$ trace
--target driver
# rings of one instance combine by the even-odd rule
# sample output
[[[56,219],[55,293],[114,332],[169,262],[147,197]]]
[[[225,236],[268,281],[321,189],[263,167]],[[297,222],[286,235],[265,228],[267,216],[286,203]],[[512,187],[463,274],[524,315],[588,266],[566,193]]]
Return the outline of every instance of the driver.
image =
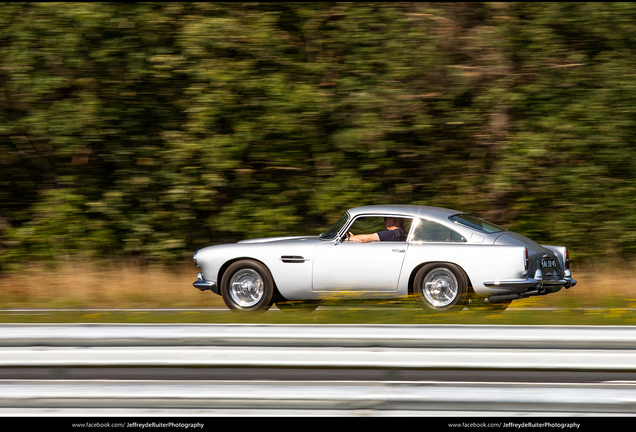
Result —
[[[345,237],[345,241],[352,241],[362,243],[377,241],[406,241],[406,234],[403,228],[403,220],[399,218],[389,217],[384,217],[385,225],[385,229],[386,230],[371,234],[363,234],[355,235],[349,231]]]

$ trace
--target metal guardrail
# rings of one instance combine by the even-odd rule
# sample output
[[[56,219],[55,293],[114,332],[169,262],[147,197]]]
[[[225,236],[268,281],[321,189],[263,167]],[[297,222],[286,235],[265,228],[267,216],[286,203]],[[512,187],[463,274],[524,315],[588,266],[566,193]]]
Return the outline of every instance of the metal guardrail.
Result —
[[[0,347],[17,346],[143,346],[171,345],[194,346],[304,346],[354,347],[369,346],[379,347],[428,348],[495,348],[636,349],[636,326],[515,326],[481,325],[298,325],[203,324],[158,324],[1,324],[0,329]]]
[[[26,368],[165,368],[201,368],[380,369],[481,370],[574,372],[587,371],[636,372],[636,327],[539,326],[385,325],[102,325],[38,325],[0,325],[0,369],[11,371]],[[420,413],[472,411],[483,413],[636,413],[636,382],[620,382],[576,384],[537,383],[383,382],[331,382],[171,381],[24,381],[2,380],[0,384],[0,408],[67,408],[71,407],[156,409],[291,410],[295,412],[375,410],[403,411]]]
[[[142,412],[150,409],[155,416],[160,410],[182,410],[181,414],[198,415],[222,415],[232,411],[244,414],[264,410],[287,414],[309,414],[329,410],[331,414],[366,415],[395,412],[428,415],[492,415],[601,414],[636,414],[634,392],[633,388],[587,386],[469,385],[387,383],[235,382],[231,383],[153,382],[61,382],[47,382],[0,383],[0,408],[29,408],[45,412],[49,415],[72,408],[93,409],[92,413],[109,412],[114,409]]]
[[[361,326],[339,325],[150,325],[9,325],[0,325],[0,367],[43,366],[117,366],[276,367],[407,368],[598,370],[636,370],[636,327],[541,326],[383,325]]]

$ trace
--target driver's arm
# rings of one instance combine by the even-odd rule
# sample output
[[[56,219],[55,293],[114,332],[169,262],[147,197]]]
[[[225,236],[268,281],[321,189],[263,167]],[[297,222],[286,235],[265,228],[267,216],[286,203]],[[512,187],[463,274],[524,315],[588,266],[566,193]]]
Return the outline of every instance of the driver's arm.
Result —
[[[348,233],[347,239],[350,241],[358,242],[360,243],[364,243],[376,241],[380,241],[380,239],[377,233],[370,234],[366,234],[354,235],[352,233]]]

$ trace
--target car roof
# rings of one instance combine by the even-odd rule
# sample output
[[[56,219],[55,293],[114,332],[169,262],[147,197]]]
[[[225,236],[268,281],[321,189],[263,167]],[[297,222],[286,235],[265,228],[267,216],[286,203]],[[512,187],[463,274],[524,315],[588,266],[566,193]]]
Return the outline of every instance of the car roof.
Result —
[[[440,218],[445,219],[452,215],[464,213],[459,211],[451,209],[430,206],[408,205],[372,205],[353,208],[348,210],[349,214],[353,217],[362,214],[388,214],[408,216],[413,217],[436,218]]]

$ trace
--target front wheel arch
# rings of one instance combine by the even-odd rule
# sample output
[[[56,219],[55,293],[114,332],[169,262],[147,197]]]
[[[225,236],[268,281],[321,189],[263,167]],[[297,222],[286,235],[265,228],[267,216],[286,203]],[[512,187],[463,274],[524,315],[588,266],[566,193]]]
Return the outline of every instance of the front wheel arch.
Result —
[[[222,265],[218,271],[217,280],[220,284],[223,279],[225,273],[230,266],[236,262],[244,260],[248,260],[256,262],[260,264],[269,270],[269,268],[263,261],[247,256],[237,257],[229,260]],[[272,279],[274,291],[273,298],[284,298],[280,293],[277,287],[276,281],[275,281],[273,276],[270,270],[270,275]]]

